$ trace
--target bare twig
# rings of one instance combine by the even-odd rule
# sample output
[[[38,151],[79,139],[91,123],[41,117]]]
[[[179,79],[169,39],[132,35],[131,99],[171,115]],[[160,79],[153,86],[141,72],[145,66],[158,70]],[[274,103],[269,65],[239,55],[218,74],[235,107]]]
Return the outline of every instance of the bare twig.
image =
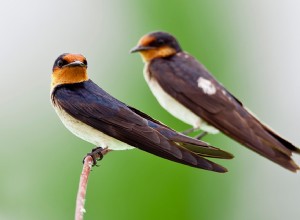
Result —
[[[75,219],[76,220],[83,220],[83,215],[85,212],[85,210],[84,206],[86,193],[87,187],[88,178],[93,164],[93,159],[91,155],[85,157],[82,171],[80,179],[79,185],[76,202]],[[107,154],[110,150],[106,148],[102,150],[101,151],[102,156],[103,155]],[[98,158],[95,159],[101,158],[100,157],[100,155],[96,155],[99,156]]]

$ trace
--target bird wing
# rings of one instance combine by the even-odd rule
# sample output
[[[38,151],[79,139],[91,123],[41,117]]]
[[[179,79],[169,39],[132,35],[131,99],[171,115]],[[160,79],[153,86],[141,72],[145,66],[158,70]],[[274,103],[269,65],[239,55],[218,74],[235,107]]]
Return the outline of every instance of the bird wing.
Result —
[[[194,167],[210,170],[217,172],[227,172],[226,168],[208,160],[187,149],[168,138],[166,134],[157,130],[157,128],[164,127],[164,132],[168,132],[167,127],[160,124],[153,120],[151,126],[149,126],[149,120],[144,118],[145,114],[136,114],[137,110],[133,111],[124,104],[111,96],[91,81],[91,80],[81,83],[59,86],[53,91],[52,96],[54,104],[62,108],[73,117],[94,128],[110,136],[137,148],[167,159]],[[175,131],[169,130],[169,135]]]
[[[298,150],[295,146],[278,136],[264,125],[244,108],[241,102],[230,93],[220,84],[216,80],[206,69],[206,68],[190,55],[182,53],[182,54],[167,58],[160,58],[152,60],[148,66],[149,77],[155,79],[166,92],[177,100],[183,105],[207,122],[229,136],[263,156],[279,164],[284,167],[293,171],[297,170],[298,166],[292,161],[291,156],[292,151]],[[209,89],[214,88],[210,91],[205,91],[199,84],[200,78],[208,82]]]

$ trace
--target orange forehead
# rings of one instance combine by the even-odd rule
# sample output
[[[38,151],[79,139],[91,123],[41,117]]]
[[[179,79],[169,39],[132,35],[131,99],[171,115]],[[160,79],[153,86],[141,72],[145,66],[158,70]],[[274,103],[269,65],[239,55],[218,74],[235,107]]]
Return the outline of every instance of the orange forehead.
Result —
[[[69,63],[76,61],[81,61],[82,63],[85,59],[85,57],[83,55],[79,54],[67,54],[62,58],[65,60]]]
[[[145,35],[147,36],[143,36],[141,39],[140,38],[139,45],[143,46],[147,46],[148,45],[155,40],[155,37],[150,35]]]

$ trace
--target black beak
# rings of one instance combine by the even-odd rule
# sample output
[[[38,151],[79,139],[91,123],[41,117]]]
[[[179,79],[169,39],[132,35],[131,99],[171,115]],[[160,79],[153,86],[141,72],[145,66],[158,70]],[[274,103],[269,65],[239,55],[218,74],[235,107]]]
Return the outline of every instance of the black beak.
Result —
[[[75,61],[71,63],[70,63],[64,66],[67,67],[76,67],[74,66],[86,67],[86,66],[83,62],[79,61]]]
[[[133,53],[143,51],[154,49],[155,49],[155,47],[147,46],[141,46],[139,45],[135,47],[130,50],[130,53]]]

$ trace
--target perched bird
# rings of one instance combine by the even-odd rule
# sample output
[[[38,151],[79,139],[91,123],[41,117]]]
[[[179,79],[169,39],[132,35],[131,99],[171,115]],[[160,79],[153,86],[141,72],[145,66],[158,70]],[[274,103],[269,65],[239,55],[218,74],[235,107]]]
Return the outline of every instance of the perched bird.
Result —
[[[227,172],[226,168],[219,165],[204,158],[207,157],[229,159],[233,157],[231,154],[211,146],[206,143],[183,135],[169,128],[158,121],[153,119],[144,113],[121,102],[110,95],[90,80],[87,73],[87,62],[85,57],[79,54],[70,54],[66,53],[59,56],[55,61],[53,68],[51,87],[51,99],[54,109],[65,126],[75,135],[97,146],[114,150],[120,150],[131,149],[134,147],[172,161],[207,170],[218,172]]]
[[[186,123],[193,126],[193,130],[200,129],[209,133],[217,133],[219,130],[235,140],[263,156],[269,159],[285,168],[295,172],[300,168],[291,158],[293,152],[300,153],[299,149],[262,123],[247,110],[242,103],[221,85],[209,72],[204,66],[188,53],[184,52],[175,37],[165,32],[154,32],[145,35],[139,40],[138,45],[131,50],[131,52],[139,52],[145,64],[144,71],[145,78],[152,92],[156,97],[159,103],[174,116]]]

